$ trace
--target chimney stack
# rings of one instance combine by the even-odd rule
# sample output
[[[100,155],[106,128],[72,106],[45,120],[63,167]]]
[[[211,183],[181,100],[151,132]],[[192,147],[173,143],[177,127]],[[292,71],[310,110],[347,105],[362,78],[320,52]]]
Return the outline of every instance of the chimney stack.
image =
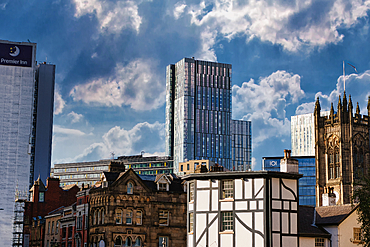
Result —
[[[298,173],[298,160],[291,158],[291,150],[286,150],[285,148],[284,153],[284,157],[280,162],[280,172],[297,173]]]

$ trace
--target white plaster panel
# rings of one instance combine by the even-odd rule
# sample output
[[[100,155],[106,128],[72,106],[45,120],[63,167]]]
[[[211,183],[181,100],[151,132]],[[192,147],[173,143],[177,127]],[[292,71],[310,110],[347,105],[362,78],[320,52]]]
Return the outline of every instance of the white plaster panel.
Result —
[[[297,202],[291,202],[291,210],[297,210]]]
[[[280,247],[280,234],[271,234],[273,235],[272,239],[273,237],[273,246],[276,247]]]
[[[237,215],[240,219],[245,224],[249,227],[253,229],[252,224],[252,214],[251,212],[249,213],[236,213]]]
[[[263,198],[264,194],[264,190],[263,188],[260,192],[260,190],[264,184],[264,179],[260,178],[262,179],[254,179],[255,184],[254,185],[254,195],[257,197],[255,198]],[[256,195],[258,192],[260,193],[256,196]]]
[[[282,246],[287,247],[296,247],[298,244],[297,237],[289,236],[283,236],[282,239]]]
[[[297,181],[292,179],[282,179],[283,182],[285,186],[289,188],[293,191],[296,196],[297,194]],[[282,199],[289,199],[294,200],[294,195],[289,191],[283,187],[282,188]]]
[[[233,234],[220,234],[220,236],[221,246],[226,247],[227,247],[233,246]]]
[[[206,234],[204,234],[202,238],[197,240],[198,241],[199,241],[198,245],[195,245],[200,247],[202,246],[206,246],[208,244],[206,243],[207,239]],[[198,234],[197,237],[200,237]]]
[[[188,234],[188,238],[187,245],[189,247],[193,247],[193,234]]]
[[[193,211],[194,207],[194,203],[190,203],[188,204],[189,208],[189,211]]]
[[[221,209],[222,211],[226,211],[226,210],[228,211],[233,210],[233,202],[221,202]]]
[[[195,230],[196,232],[195,236],[195,240],[198,241],[201,234],[206,228],[207,224],[206,219],[206,213],[202,214],[198,214],[200,213],[196,214],[196,226]]]
[[[275,209],[281,209],[281,201],[273,200],[272,201],[272,208]]]
[[[216,219],[213,224],[209,226],[208,236],[209,238],[208,246],[218,246],[218,237],[219,233],[218,224],[218,219]],[[213,215],[211,218],[211,213],[208,217],[213,219],[214,217]],[[215,213],[214,215],[216,215]]]
[[[218,190],[212,190],[212,210],[210,211],[218,211],[218,204],[219,200],[218,195]]]
[[[264,241],[263,237],[256,233],[255,234],[255,246],[262,246],[260,247],[264,246]]]
[[[291,223],[290,221],[291,227],[291,234],[297,234],[297,215],[296,213],[292,213],[291,212],[290,217]]]
[[[257,208],[257,206],[256,201],[250,201],[250,210],[256,210]]]
[[[263,212],[255,212],[255,230],[260,231],[263,235],[264,233],[264,217]],[[255,245],[258,246],[260,245]]]
[[[197,191],[197,199],[196,210],[199,211],[210,211],[209,207],[210,203],[210,194],[208,190],[203,190],[205,191]]]
[[[272,178],[272,198],[277,199],[279,199],[280,193],[280,182],[278,178]]]
[[[251,179],[247,179],[244,181],[244,185],[245,199],[251,199],[252,197],[252,184],[253,180]]]
[[[197,188],[208,188],[210,187],[210,183],[209,180],[204,180],[206,181],[200,180],[198,180],[197,183]]]
[[[259,210],[263,210],[264,208],[264,202],[265,201],[262,200],[258,201],[258,208]]]
[[[209,213],[208,216],[208,223],[210,223],[217,215],[217,213]]]
[[[283,202],[284,208],[284,210],[289,210],[289,201],[285,201]]]
[[[218,185],[219,181],[217,180],[212,180],[212,188],[218,188]]]
[[[283,212],[281,215],[282,225],[282,233],[284,233],[288,234],[289,232],[289,228],[288,213]]]
[[[272,212],[272,230],[275,231],[280,231],[280,212]]]
[[[248,209],[247,202],[248,201],[239,201],[235,202],[235,209],[238,210],[246,210]]]
[[[242,199],[242,182],[244,182],[240,179],[236,179],[235,182],[235,198],[238,199]]]
[[[235,246],[252,247],[252,233],[247,229],[237,220],[236,219],[235,234],[236,234],[235,238],[236,244]]]

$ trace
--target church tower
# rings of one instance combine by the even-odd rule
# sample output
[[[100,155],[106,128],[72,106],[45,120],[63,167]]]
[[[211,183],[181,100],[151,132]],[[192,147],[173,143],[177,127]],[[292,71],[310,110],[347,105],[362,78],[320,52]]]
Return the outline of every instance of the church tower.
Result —
[[[344,91],[343,100],[343,104],[340,95],[338,100],[337,113],[334,112],[334,108],[332,103],[329,116],[320,116],[321,109],[319,99],[316,100],[314,113],[315,123],[315,142],[316,182],[316,206],[323,206],[347,204],[351,202],[351,197],[355,182],[360,180],[365,175],[370,174],[370,155],[369,151],[370,147],[369,133],[370,127],[370,96],[368,100],[367,111],[367,115],[361,115],[358,103],[357,102],[356,112],[353,116],[353,107],[350,95],[347,103],[346,93]]]

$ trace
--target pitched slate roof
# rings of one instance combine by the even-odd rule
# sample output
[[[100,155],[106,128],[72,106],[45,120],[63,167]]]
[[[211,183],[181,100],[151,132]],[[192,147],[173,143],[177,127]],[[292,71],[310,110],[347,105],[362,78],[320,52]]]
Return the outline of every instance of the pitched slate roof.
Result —
[[[318,207],[316,208],[317,214],[316,223],[322,225],[338,225],[350,215],[353,211],[357,209],[357,205],[345,204],[347,205],[338,205],[334,206]]]
[[[300,236],[305,237],[317,237],[330,238],[330,233],[320,226],[317,226],[314,222],[315,208],[311,206],[299,206],[299,232]]]

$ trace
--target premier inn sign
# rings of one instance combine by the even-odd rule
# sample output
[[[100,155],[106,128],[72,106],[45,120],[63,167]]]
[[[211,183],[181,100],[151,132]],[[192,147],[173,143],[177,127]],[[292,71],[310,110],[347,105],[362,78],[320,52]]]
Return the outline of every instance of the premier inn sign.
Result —
[[[32,67],[32,54],[33,46],[29,45],[10,44],[8,43],[0,43],[0,65],[16,66],[25,67]]]

